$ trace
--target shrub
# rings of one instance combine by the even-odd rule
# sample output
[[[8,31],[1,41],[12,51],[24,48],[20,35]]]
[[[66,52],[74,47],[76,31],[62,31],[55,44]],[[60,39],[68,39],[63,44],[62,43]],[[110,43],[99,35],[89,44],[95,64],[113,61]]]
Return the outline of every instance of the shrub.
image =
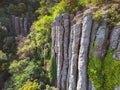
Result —
[[[104,17],[104,11],[96,11],[93,16],[93,19],[99,22],[103,21]]]
[[[40,86],[37,82],[36,80],[32,81],[34,82],[28,81],[20,88],[18,89],[21,90],[40,90]]]
[[[7,60],[7,57],[5,53],[3,53],[0,49],[0,61],[5,60]]]
[[[7,89],[11,87],[14,89],[12,90],[18,90],[18,88],[19,88],[29,79],[30,79],[34,78],[32,79],[36,78],[37,74],[37,72],[36,72],[38,69],[38,65],[36,65],[34,61],[23,60],[17,61],[15,60],[10,64],[9,71],[12,76],[8,82],[6,82],[5,90],[6,89]],[[10,83],[11,82],[13,83]]]
[[[120,74],[120,62],[113,58],[112,59],[113,53],[113,51],[108,51],[108,52],[104,59],[102,60],[98,58],[96,58],[92,55],[91,54],[90,61],[88,67],[88,74],[91,81],[93,81],[94,85],[97,90],[112,90],[116,87],[119,86],[120,80],[120,76],[119,78]]]
[[[120,21],[120,18],[119,11],[117,10],[119,6],[118,4],[113,4],[109,10],[108,11],[108,16],[107,21],[109,24],[109,26],[119,25]]]

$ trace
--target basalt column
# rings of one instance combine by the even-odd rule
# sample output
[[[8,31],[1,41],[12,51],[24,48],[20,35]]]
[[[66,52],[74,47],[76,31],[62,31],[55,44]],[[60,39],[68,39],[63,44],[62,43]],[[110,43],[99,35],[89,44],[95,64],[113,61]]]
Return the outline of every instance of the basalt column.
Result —
[[[71,63],[70,69],[70,73],[69,86],[69,90],[76,90],[77,80],[77,69],[76,69],[78,65],[77,66],[78,58],[79,46],[80,48],[79,44],[80,45],[79,41],[80,42],[81,26],[81,24],[75,24],[75,26],[74,24],[72,28],[73,30],[73,38],[72,51],[72,57],[70,61]]]
[[[28,23],[27,18],[24,18],[24,35],[27,35],[28,33]]]
[[[15,17],[15,29],[16,35],[20,34],[20,26],[19,17]]]
[[[63,55],[64,55],[63,50],[64,50],[63,47],[64,49],[63,44],[64,40],[63,42],[64,38],[64,29],[62,19],[62,15],[58,15],[56,18],[56,23],[57,21],[56,25],[56,28],[58,32],[58,43],[57,41],[58,45],[57,48],[58,46],[58,54],[57,67],[57,86],[60,90],[61,88],[61,83],[62,73],[63,59],[64,58]]]
[[[63,54],[64,58],[63,59],[62,74],[61,83],[62,83],[61,88],[62,90],[66,90],[67,88],[67,75],[68,71],[66,70],[68,70],[68,66],[69,62],[68,54],[69,46],[68,48],[69,43],[69,39],[70,27],[69,28],[70,24],[69,18],[70,18],[68,14],[64,14],[63,17],[63,24],[64,30],[64,34],[63,38],[64,36],[63,43],[64,53]]]
[[[30,25],[28,27],[28,20],[25,16],[24,18],[17,17],[13,15],[12,15],[10,19],[11,19],[10,22],[11,20],[10,27],[10,32],[15,34],[16,35],[27,35],[29,33]]]
[[[81,45],[79,54],[78,65],[78,79],[77,86],[77,90],[87,90],[87,69],[88,55],[89,45],[90,41],[89,43],[90,39],[90,36],[92,24],[92,15],[90,14],[88,14],[84,16],[82,24],[83,24],[82,29],[82,33],[80,45]]]

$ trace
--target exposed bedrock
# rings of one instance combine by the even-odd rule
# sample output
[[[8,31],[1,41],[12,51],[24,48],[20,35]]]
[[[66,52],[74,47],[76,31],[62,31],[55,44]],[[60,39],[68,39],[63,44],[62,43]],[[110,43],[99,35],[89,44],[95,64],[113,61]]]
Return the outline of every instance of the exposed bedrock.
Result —
[[[107,24],[106,20],[104,18],[103,21],[101,23],[94,20],[92,18],[93,15],[92,10],[89,10],[89,12],[85,14],[84,13],[79,11],[76,15],[70,14],[61,14],[57,15],[57,16],[54,22],[53,22],[51,26],[52,32],[51,31],[52,41],[52,54],[56,61],[57,67],[57,88],[60,90],[95,90],[95,88],[93,84],[94,82],[89,80],[87,71],[89,60],[90,55],[91,51],[93,53],[95,57],[99,57],[100,59],[104,59],[106,55],[108,50],[112,50],[113,52],[113,58],[120,60],[120,26],[114,26],[113,29],[110,29]],[[119,87],[115,89],[115,90],[119,90]]]
[[[12,33],[16,35],[21,35],[19,34],[23,35],[27,35],[29,32],[30,28],[28,20],[26,17],[22,18],[23,17],[17,17],[13,15],[10,17],[10,26],[9,27],[10,31],[9,29],[10,33]]]

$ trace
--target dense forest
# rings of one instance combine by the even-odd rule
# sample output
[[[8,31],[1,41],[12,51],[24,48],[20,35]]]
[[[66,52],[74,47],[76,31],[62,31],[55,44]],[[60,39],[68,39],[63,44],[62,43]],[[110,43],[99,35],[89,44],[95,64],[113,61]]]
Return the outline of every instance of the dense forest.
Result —
[[[80,12],[81,10],[84,15],[86,12],[83,13],[83,11],[91,7],[96,7],[97,9],[93,16],[93,19],[98,22],[101,23],[103,19],[103,14],[104,10],[99,10],[99,8],[106,6],[111,6],[109,10],[108,11],[109,17],[107,18],[108,26],[111,30],[116,25],[120,26],[120,11],[118,3],[120,2],[119,0],[0,0],[0,90],[69,90],[67,89],[60,89],[57,85],[58,73],[57,69],[58,65],[55,55],[53,55],[52,38],[51,39],[52,22],[56,21],[59,19],[55,16],[57,16],[65,14],[75,15]],[[105,59],[104,65],[111,64],[113,68],[107,67],[105,67],[103,74],[101,70],[102,64],[98,58],[94,58],[93,59],[94,55],[91,55],[90,60],[91,60],[88,65],[88,76],[94,83],[96,90],[113,90],[114,86],[119,86],[120,82],[120,69],[120,62],[113,62],[113,64],[105,61],[108,59],[111,60],[111,55],[108,55]],[[111,75],[113,74],[108,71],[109,68],[115,70],[116,68],[115,77],[114,79]],[[24,33],[23,35],[21,30],[25,28],[26,31],[27,30],[25,34]],[[97,45],[95,41],[94,43],[94,50]],[[78,90],[89,90],[87,89],[75,89]],[[107,46],[110,42],[108,39],[107,44]],[[94,64],[96,65],[97,69],[96,70]],[[108,79],[107,83],[104,82]],[[58,20],[62,23],[64,20],[62,21]],[[16,30],[20,30],[17,33]],[[76,90],[74,89],[68,89],[71,90]],[[120,38],[120,35],[117,37]],[[113,78],[113,82],[111,79]],[[80,17],[79,15],[77,18]],[[71,23],[69,26],[72,25]]]

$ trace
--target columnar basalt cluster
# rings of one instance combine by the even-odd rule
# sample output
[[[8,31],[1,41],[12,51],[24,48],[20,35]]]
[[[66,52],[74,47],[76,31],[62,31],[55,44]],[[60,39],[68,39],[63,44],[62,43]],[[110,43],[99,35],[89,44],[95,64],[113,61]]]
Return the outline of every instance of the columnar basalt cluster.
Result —
[[[25,16],[24,18],[17,17],[13,15],[10,17],[10,25],[9,29],[10,33],[12,33],[16,35],[21,35],[19,34],[23,35],[27,35],[29,33],[30,23],[29,25],[28,20]]]
[[[84,12],[77,12],[77,14],[76,15],[70,14],[61,14],[57,16],[55,20],[52,24],[52,34],[51,32],[52,40],[52,53],[56,61],[57,65],[57,88],[60,90],[94,90],[93,84],[88,80],[87,71],[87,67],[89,60],[91,50],[92,51],[95,57],[104,58],[108,50],[112,50],[116,49],[114,52],[113,58],[115,58],[118,60],[120,60],[120,26],[115,26],[111,31],[107,25],[106,19],[105,19],[100,23],[92,19],[93,13],[92,9],[91,11],[90,9],[89,12],[85,14],[82,13]],[[120,88],[116,88],[116,90],[118,89]]]

